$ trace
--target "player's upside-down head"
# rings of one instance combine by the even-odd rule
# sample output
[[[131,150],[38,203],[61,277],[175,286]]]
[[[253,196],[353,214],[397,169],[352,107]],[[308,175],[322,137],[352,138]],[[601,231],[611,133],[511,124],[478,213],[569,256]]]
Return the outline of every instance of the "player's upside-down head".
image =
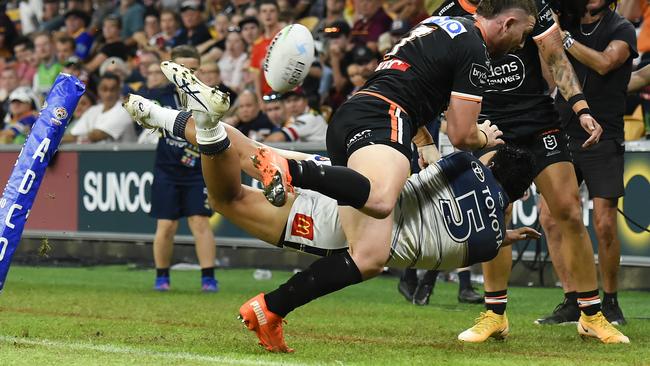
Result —
[[[500,146],[496,151],[495,155],[490,159],[487,165],[508,196],[510,202],[513,202],[523,196],[535,177],[534,157],[529,151],[506,144]]]

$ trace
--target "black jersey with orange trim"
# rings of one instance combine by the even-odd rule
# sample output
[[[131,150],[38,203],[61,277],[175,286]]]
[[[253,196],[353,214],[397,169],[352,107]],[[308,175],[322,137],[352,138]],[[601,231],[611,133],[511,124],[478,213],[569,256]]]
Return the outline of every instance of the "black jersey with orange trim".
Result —
[[[538,48],[535,41],[543,38],[559,28],[555,22],[549,0],[536,0],[537,9],[536,24],[532,32],[526,41],[524,47],[516,52],[508,54],[498,59],[492,59],[487,74],[487,80],[481,113],[481,119],[488,119],[497,124],[504,133],[504,138],[525,137],[547,129],[559,127],[558,117],[553,105],[553,101],[549,94],[548,86],[543,76]],[[458,11],[459,7],[449,6],[457,0],[447,0],[439,9],[449,8],[449,11]]]
[[[432,16],[464,16],[470,14],[475,14],[477,6],[468,0],[452,0],[445,2],[434,11],[433,10]]]
[[[362,89],[380,94],[402,107],[416,127],[430,122],[446,108],[451,96],[474,101],[481,103],[488,60],[487,50],[480,30],[471,18],[430,17],[414,28],[389,51]]]

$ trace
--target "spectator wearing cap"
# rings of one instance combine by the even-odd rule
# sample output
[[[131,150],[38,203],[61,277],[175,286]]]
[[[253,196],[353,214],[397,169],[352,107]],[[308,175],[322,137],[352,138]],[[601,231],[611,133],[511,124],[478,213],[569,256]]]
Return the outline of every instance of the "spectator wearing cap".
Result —
[[[282,94],[275,92],[271,93],[263,96],[263,101],[264,111],[269,119],[276,127],[280,128],[284,127],[288,119],[282,98]]]
[[[252,48],[252,44],[253,45],[260,35],[260,27],[259,22],[256,17],[245,17],[238,23],[242,37],[246,44],[248,49]]]
[[[217,87],[221,91],[225,93],[229,94],[231,104],[237,103],[236,102],[238,94],[226,85],[223,82],[221,78],[221,72],[217,63],[212,62],[210,63],[202,63],[196,73],[197,77],[205,84],[210,87]]]
[[[391,25],[390,31],[385,33],[380,36],[379,41],[379,54],[383,55],[388,51],[404,36],[409,32],[411,28],[411,24],[405,20],[395,19]]]
[[[34,53],[34,45],[31,39],[23,36],[18,38],[14,43],[14,53],[16,61],[15,65],[19,80],[19,84],[22,86],[32,86],[34,76],[36,73],[38,63]]]
[[[104,19],[102,27],[102,33],[105,40],[105,44],[101,46],[98,52],[91,61],[86,64],[86,69],[91,72],[96,71],[108,58],[115,57],[127,61],[130,51],[129,47],[124,43],[121,37],[121,28],[122,26],[120,18],[112,15]]]
[[[126,45],[131,46],[137,45],[133,36],[134,34],[143,30],[144,28],[145,8],[138,0],[121,0],[120,5],[119,12],[121,19],[121,37]]]
[[[83,60],[87,59],[90,53],[94,41],[93,37],[86,29],[90,20],[90,18],[87,13],[81,10],[74,9],[67,12],[64,16],[65,31],[67,35],[75,39],[76,46],[75,48],[75,52],[78,57]]]
[[[352,62],[352,54],[348,51],[351,46],[348,40],[348,36],[350,32],[350,26],[344,21],[337,21],[328,25],[324,30],[324,36],[327,42],[327,52],[325,56],[325,66],[331,70],[332,76],[332,85],[329,89],[325,103],[335,110],[346,100],[347,96],[352,90],[352,86],[347,75],[347,68]]]
[[[261,110],[259,102],[256,95],[249,90],[244,90],[235,105],[236,111],[235,115],[224,120],[235,127],[245,135],[250,138],[257,141],[261,141],[278,129]]]
[[[226,86],[238,93],[242,91],[244,86],[244,73],[248,60],[248,55],[246,52],[246,44],[240,32],[233,32],[235,31],[229,33],[226,39],[225,50],[223,55],[218,62],[218,65],[221,72],[221,78]]]
[[[330,24],[341,21],[345,21],[344,15],[345,5],[345,0],[326,0],[326,15],[319,22],[314,28],[312,33],[315,40],[323,42],[325,41],[324,29]]]
[[[0,133],[0,143],[5,144],[21,144],[25,142],[26,136],[28,136],[37,117],[37,112],[40,105],[36,96],[29,87],[22,86],[15,89],[9,96],[9,106],[10,118],[9,122]]]
[[[43,3],[42,13],[42,17],[39,26],[39,31],[44,31],[51,32],[56,31],[60,29],[64,26],[64,18],[60,11],[61,8],[59,0],[44,0]]]
[[[250,69],[253,75],[253,80],[255,89],[255,93],[261,102],[262,96],[273,91],[266,81],[262,68],[262,64],[267,52],[268,47],[276,33],[281,30],[282,25],[279,21],[279,8],[276,0],[261,0],[259,4],[259,17],[264,28],[264,32],[262,36],[256,40],[251,49],[250,65]]]
[[[289,120],[281,130],[271,134],[266,138],[265,142],[280,142],[284,141],[288,142],[303,141],[301,142],[321,141],[325,141],[327,130],[327,123],[323,116],[309,107],[307,97],[302,89],[298,89],[288,92],[283,95],[283,100],[286,111],[289,116]]]
[[[120,58],[116,57],[110,57],[103,62],[100,66],[99,71],[100,78],[105,74],[110,73],[115,75],[120,78],[121,82],[121,95],[124,96],[128,94],[133,92],[132,88],[125,81],[131,73],[129,66],[125,61]]]
[[[180,12],[181,10],[182,27],[180,32],[174,39],[173,44],[174,46],[183,45],[188,45],[197,46],[211,39],[209,30],[205,24],[202,16],[203,6],[200,1],[190,0],[186,0],[182,2]]]
[[[38,64],[38,68],[33,80],[33,89],[37,94],[40,97],[44,98],[47,94],[52,86],[56,78],[61,71],[63,67],[61,63],[59,63],[53,51],[53,44],[51,36],[48,32],[38,33],[34,38],[35,54]]]
[[[117,142],[136,142],[136,136],[135,128],[130,116],[122,106],[120,100],[121,81],[120,77],[112,73],[106,73],[100,77],[98,88],[99,98],[99,104],[90,107],[82,116],[79,121],[69,132],[76,137],[78,143]]]
[[[357,46],[352,50],[352,62],[360,66],[361,74],[365,79],[369,79],[375,71],[378,65],[378,61],[379,57],[378,53],[367,46],[363,45]]]
[[[4,128],[5,124],[9,122],[10,118],[9,110],[10,102],[9,97],[14,90],[19,87],[19,79],[15,67],[5,67],[0,73],[0,129]]]
[[[353,25],[351,32],[351,42],[357,45],[365,45],[374,51],[378,51],[378,40],[381,34],[389,30],[392,22],[392,20],[383,9],[381,0],[358,0],[354,2],[358,18]]]

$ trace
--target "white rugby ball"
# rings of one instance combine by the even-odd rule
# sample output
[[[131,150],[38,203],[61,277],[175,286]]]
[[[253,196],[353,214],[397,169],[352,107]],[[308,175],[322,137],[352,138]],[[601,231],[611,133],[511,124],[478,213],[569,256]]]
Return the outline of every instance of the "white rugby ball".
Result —
[[[305,26],[298,24],[292,24],[285,27],[279,32],[276,35],[269,46],[267,52],[263,65],[263,69],[266,80],[270,87],[275,91],[281,93],[289,91],[302,84],[309,71],[311,65],[314,60],[314,41],[310,31]]]

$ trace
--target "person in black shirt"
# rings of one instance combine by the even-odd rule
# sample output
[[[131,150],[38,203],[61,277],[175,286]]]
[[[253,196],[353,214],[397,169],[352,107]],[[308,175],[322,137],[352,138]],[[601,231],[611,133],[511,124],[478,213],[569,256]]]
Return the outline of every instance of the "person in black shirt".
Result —
[[[211,39],[209,30],[202,18],[203,5],[202,2],[193,0],[187,0],[182,2],[181,7],[181,17],[183,26],[180,32],[174,37],[173,44],[174,46],[187,45],[197,46]]]
[[[561,94],[567,99],[581,126],[589,135],[581,147],[585,148],[597,143],[602,133],[602,128],[592,116],[580,84],[563,49],[558,25],[555,23],[550,0],[535,0],[538,9],[536,26],[520,50],[492,60],[487,72],[487,81],[480,118],[494,122],[503,133],[503,139],[508,143],[528,149],[534,153],[536,173],[535,183],[549,205],[550,211],[562,230],[562,256],[567,268],[571,269],[573,283],[576,287],[579,306],[583,313],[579,320],[579,333],[609,343],[626,343],[630,340],[613,327],[602,315],[591,241],[582,220],[577,184],[566,184],[576,181],[575,173],[560,124],[542,72],[540,57],[546,65]],[[496,258],[482,265],[485,282],[485,305],[487,310],[477,320],[475,326],[459,334],[459,340],[469,342],[482,342],[491,337],[505,337],[509,331],[508,321],[505,313],[507,302],[507,292],[512,260],[512,250],[502,250]],[[481,160],[487,162],[494,152],[483,150]]]
[[[130,48],[122,41],[120,33],[122,25],[119,17],[111,15],[105,18],[102,24],[102,31],[105,41],[104,45],[101,46],[98,53],[91,61],[86,64],[85,68],[90,72],[97,70],[105,60],[111,57],[118,57],[127,62],[128,57],[131,53]]]
[[[589,136],[575,121],[576,117],[565,98],[558,96],[555,103],[560,115],[560,120],[569,138],[569,149],[572,155],[578,181],[585,181],[593,202],[593,215],[598,245],[599,266],[604,294],[602,312],[612,324],[621,325],[626,323],[617,298],[620,245],[617,234],[617,214],[618,198],[624,195],[623,171],[624,167],[624,122],[626,91],[632,70],[632,60],[637,57],[635,28],[631,23],[607,7],[606,0],[590,0],[580,24],[562,24],[564,45],[586,96],[592,106],[592,113],[603,127],[603,133],[599,143],[586,149],[580,147]],[[575,295],[575,287],[568,274],[560,253],[561,242],[553,239],[561,235],[548,211],[548,207],[543,204],[540,220],[547,234],[547,242],[555,270],[563,284],[565,299],[550,316],[536,320],[540,324],[554,324],[577,321],[580,314]]]
[[[488,54],[497,57],[521,45],[526,36],[534,27],[535,5],[530,0],[483,0],[478,9],[476,19],[462,18],[431,17],[422,22],[388,52],[362,90],[342,105],[332,118],[327,133],[327,147],[334,166],[320,167],[315,164],[284,160],[275,154],[256,154],[269,202],[282,206],[292,185],[317,191],[337,200],[340,206],[341,223],[351,248],[348,252],[317,260],[307,269],[295,275],[285,284],[265,295],[259,310],[273,320],[253,330],[277,332],[282,326],[282,318],[294,309],[322,296],[376,276],[381,272],[389,256],[393,209],[410,170],[411,140],[423,148],[433,141],[424,126],[448,106],[449,137],[456,147],[469,150],[500,145],[499,131],[487,122],[478,127],[476,121],[481,108],[482,92],[488,65]],[[280,186],[271,181],[287,183]],[[288,351],[285,346],[278,351]]]

